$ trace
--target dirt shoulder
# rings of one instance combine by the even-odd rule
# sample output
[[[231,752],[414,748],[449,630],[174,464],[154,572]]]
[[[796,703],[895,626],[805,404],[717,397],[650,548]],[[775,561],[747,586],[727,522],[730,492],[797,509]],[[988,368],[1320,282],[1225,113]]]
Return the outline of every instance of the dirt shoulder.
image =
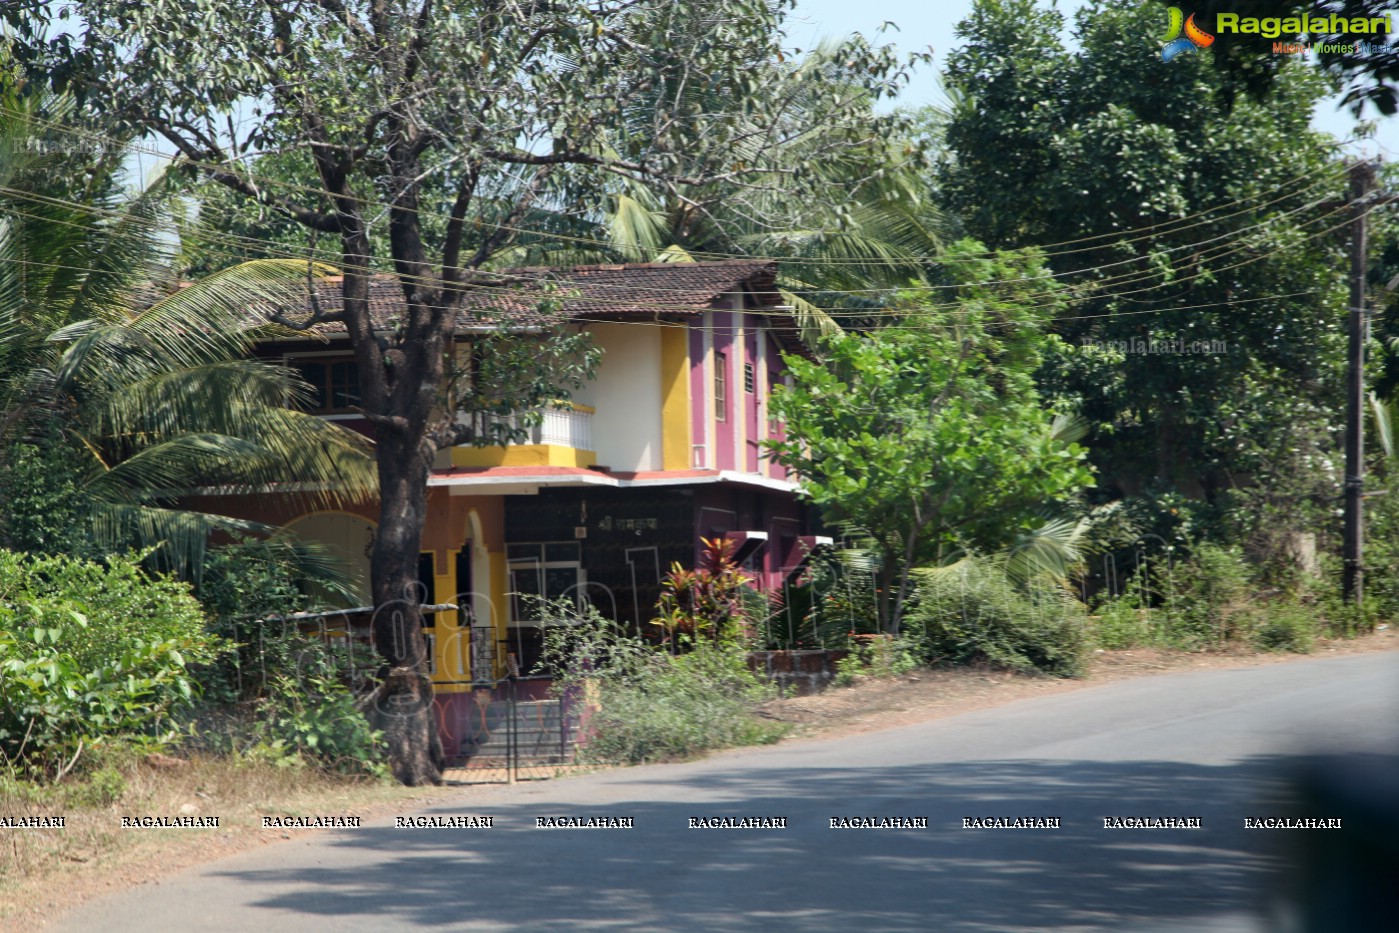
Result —
[[[56,831],[2,830],[27,836],[0,837],[0,867],[0,930],[40,930],[67,908],[116,889],[153,883],[192,866],[314,830],[263,829],[262,816],[355,815],[365,819],[418,809],[439,801],[485,791],[468,787],[408,788],[378,784],[348,784],[297,774],[242,770],[222,762],[198,762],[163,769],[140,761],[126,771],[127,787],[115,807],[66,813],[68,828]],[[817,695],[778,700],[764,706],[763,715],[793,726],[787,741],[819,740],[934,720],[1031,697],[1073,691],[1137,677],[1180,671],[1248,668],[1327,656],[1399,650],[1399,630],[1391,628],[1353,640],[1319,642],[1313,654],[1197,654],[1141,649],[1095,653],[1087,678],[1066,680],[966,669],[921,671],[889,680],[869,681]],[[217,830],[120,830],[119,817],[127,815],[218,814],[221,820]]]

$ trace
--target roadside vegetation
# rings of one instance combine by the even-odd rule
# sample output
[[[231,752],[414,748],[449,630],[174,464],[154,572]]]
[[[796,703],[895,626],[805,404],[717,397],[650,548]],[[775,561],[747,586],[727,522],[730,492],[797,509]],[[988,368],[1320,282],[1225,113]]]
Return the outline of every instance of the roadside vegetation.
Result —
[[[690,758],[721,748],[777,742],[785,729],[756,715],[758,707],[781,693],[752,671],[748,655],[755,642],[755,608],[763,604],[733,559],[733,542],[706,539],[698,568],[691,570],[675,564],[666,575],[651,632],[640,633],[602,616],[594,607],[563,600],[542,604],[539,615],[548,621],[546,660],[555,672],[555,693],[578,696],[592,709],[580,753],[585,761],[613,764],[634,764]]]

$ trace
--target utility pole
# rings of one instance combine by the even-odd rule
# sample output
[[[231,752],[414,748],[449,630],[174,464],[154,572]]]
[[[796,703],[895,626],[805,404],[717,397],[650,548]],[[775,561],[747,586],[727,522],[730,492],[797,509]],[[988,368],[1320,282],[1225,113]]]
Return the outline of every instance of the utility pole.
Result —
[[[1367,213],[1372,207],[1369,201],[1375,178],[1374,163],[1358,160],[1350,166],[1349,202],[1351,210],[1350,233],[1351,260],[1346,391],[1346,411],[1342,594],[1345,601],[1359,604],[1363,595],[1363,518],[1365,385],[1364,372],[1365,345],[1368,334],[1368,317],[1365,308]]]

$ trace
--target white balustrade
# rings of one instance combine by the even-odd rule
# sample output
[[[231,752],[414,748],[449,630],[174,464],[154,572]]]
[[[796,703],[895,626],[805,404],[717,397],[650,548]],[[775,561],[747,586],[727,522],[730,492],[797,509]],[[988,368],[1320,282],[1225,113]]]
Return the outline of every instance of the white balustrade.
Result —
[[[541,423],[528,426],[523,423],[525,419],[518,413],[502,416],[497,416],[484,413],[476,413],[470,416],[479,434],[491,431],[491,425],[499,424],[524,431],[524,438],[512,442],[519,444],[547,444],[583,450],[592,450],[591,424],[592,412],[568,408],[549,407],[543,410]]]

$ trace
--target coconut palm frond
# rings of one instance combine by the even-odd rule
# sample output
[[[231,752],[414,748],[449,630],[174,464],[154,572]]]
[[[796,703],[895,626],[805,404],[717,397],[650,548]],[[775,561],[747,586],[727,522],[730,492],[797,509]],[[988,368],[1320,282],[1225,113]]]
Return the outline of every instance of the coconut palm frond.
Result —
[[[82,442],[94,453],[93,461],[101,465],[92,471],[85,488],[99,500],[132,504],[174,499],[181,495],[195,492],[206,476],[219,473],[229,463],[259,456],[262,451],[256,443],[240,438],[205,433],[184,435],[153,445],[143,447],[130,455],[108,462],[96,454],[99,446],[85,437]]]
[[[202,512],[104,501],[94,511],[92,522],[94,536],[100,541],[125,542],[135,550],[150,553],[149,560],[157,569],[198,583],[210,540],[217,532],[238,537],[275,535],[280,529],[260,523]]]
[[[842,328],[827,312],[794,293],[783,290],[780,294],[784,303],[791,308],[790,312],[797,328],[800,339],[809,347],[818,347],[822,339],[842,333]]]
[[[1065,586],[1084,559],[1088,548],[1088,535],[1091,523],[1086,519],[1050,517],[1038,527],[1022,533],[998,551],[983,553],[960,549],[949,552],[938,565],[917,568],[911,573],[917,580],[934,583],[954,579],[974,568],[983,568],[1002,574],[1013,584],[1022,589],[1030,588],[1038,581],[1047,581],[1059,586]]]
[[[1084,557],[1084,543],[1089,524],[1086,520],[1054,518],[1018,537],[999,557],[1009,580],[1024,588],[1037,579],[1048,579],[1062,585],[1067,582]]]
[[[610,247],[631,262],[649,262],[666,247],[669,237],[664,214],[649,207],[631,193],[622,193],[615,196],[607,219],[607,236]]]
[[[654,261],[672,263],[689,263],[697,261],[690,252],[678,244],[671,244],[663,249],[655,256]]]
[[[128,324],[132,332],[157,342],[168,360],[190,363],[211,362],[246,353],[267,327],[267,311],[304,304],[308,282],[308,262],[298,259],[264,259],[245,262],[213,274],[192,286],[178,290],[135,315]],[[334,274],[334,268],[321,263],[311,263],[309,273],[314,276]]]
[[[1078,442],[1088,435],[1090,424],[1079,415],[1071,413],[1059,413],[1053,419],[1050,426],[1050,437],[1054,442],[1062,444],[1070,444]]]

